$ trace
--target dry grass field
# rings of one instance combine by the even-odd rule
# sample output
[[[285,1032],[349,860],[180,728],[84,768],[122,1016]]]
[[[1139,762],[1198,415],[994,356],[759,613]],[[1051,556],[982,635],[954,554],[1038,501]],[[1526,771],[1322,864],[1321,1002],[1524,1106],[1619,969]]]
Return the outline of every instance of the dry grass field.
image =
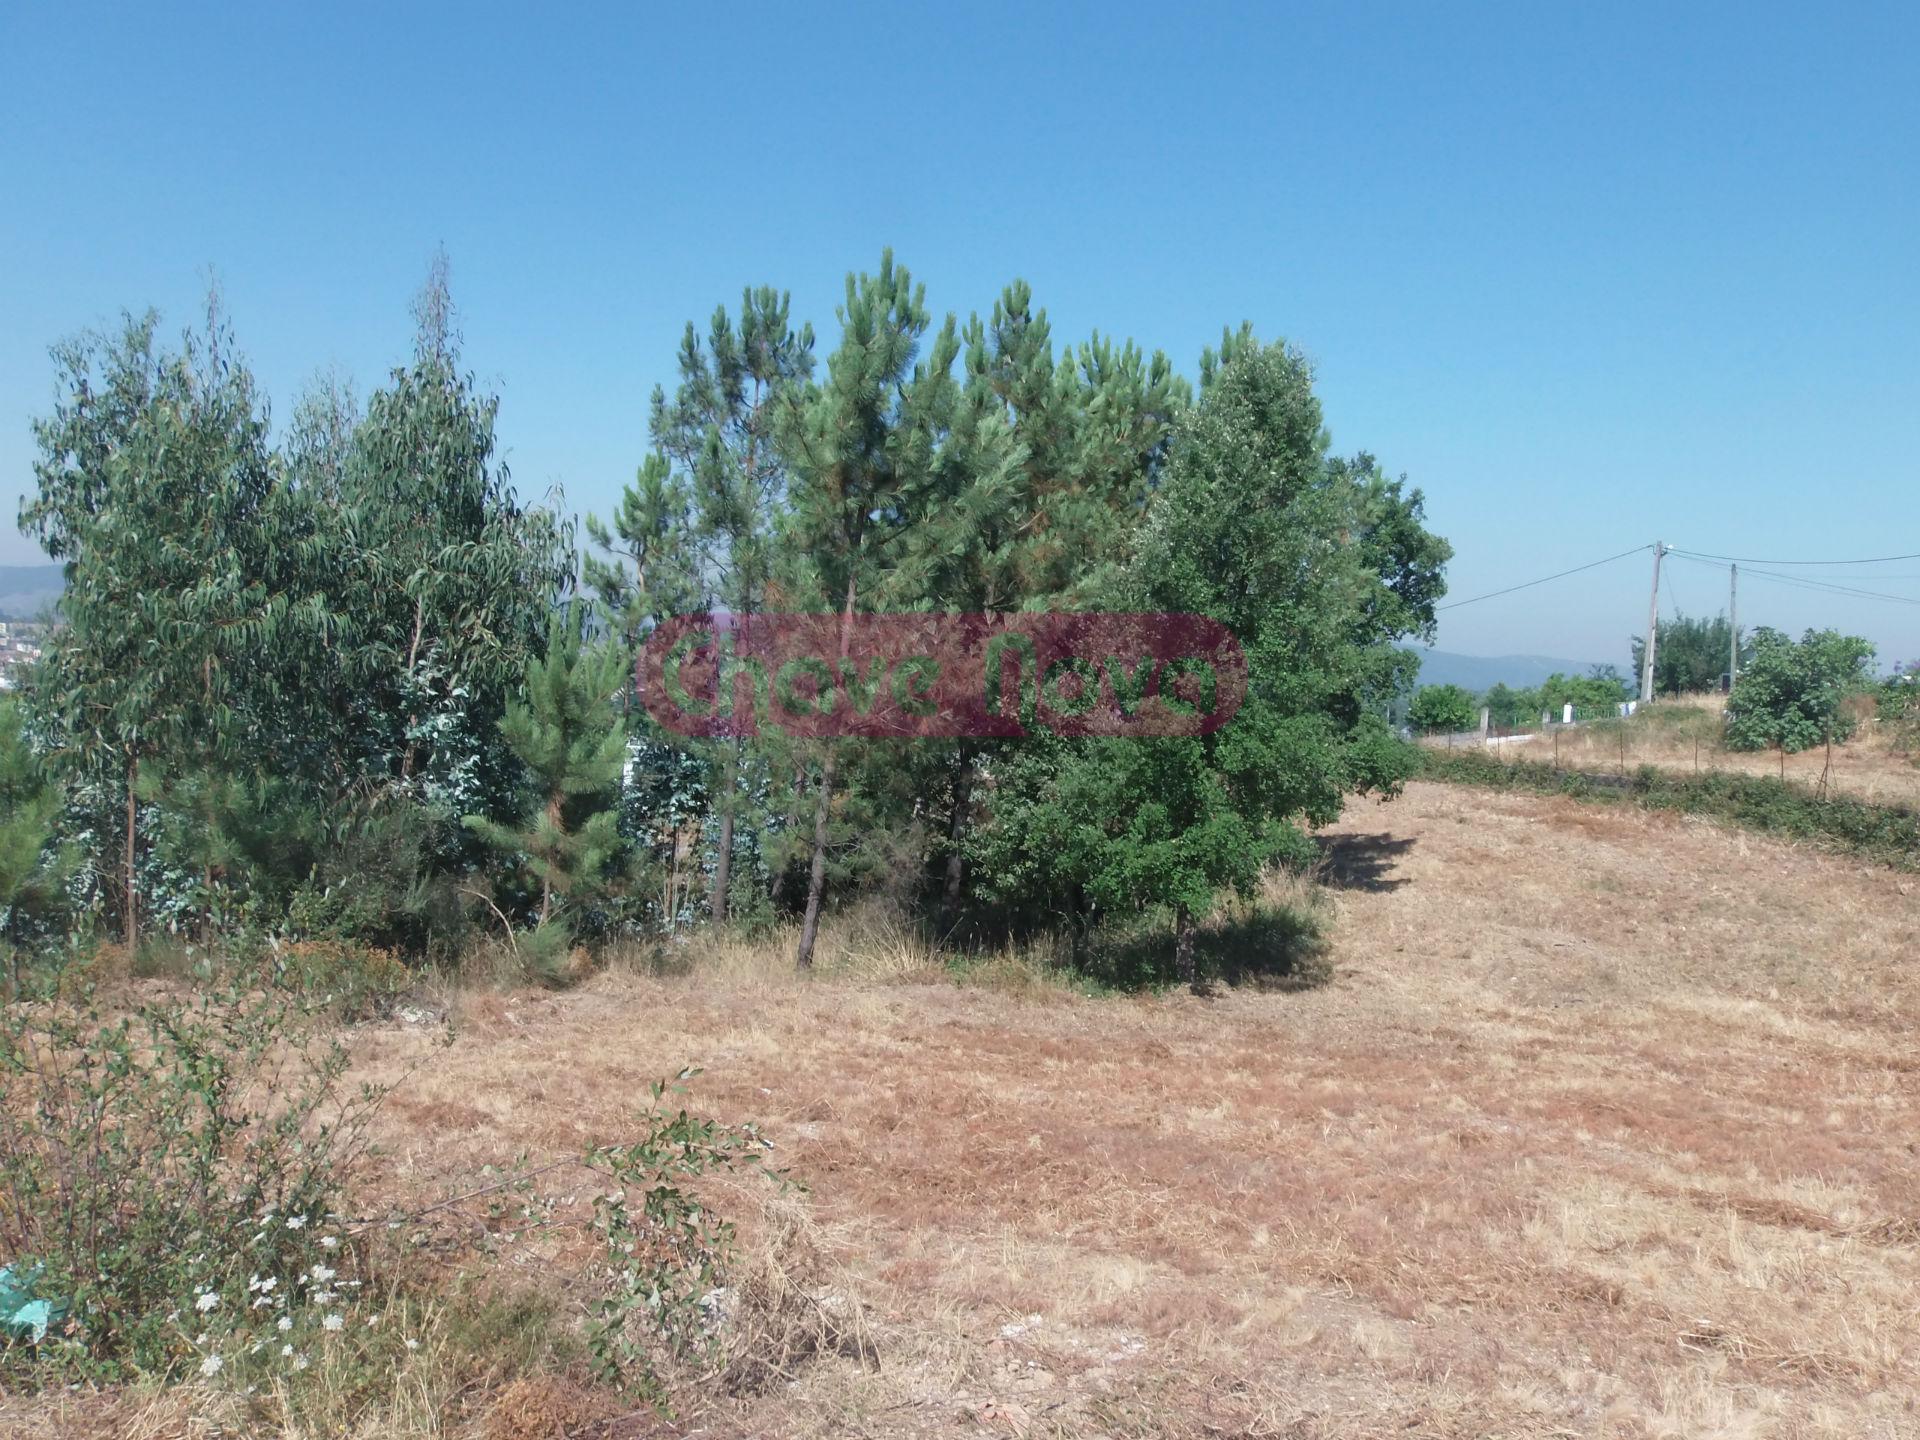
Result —
[[[1851,741],[1833,747],[1830,757],[1824,746],[1796,754],[1727,751],[1720,743],[1724,697],[1711,695],[1669,698],[1625,723],[1590,724],[1526,740],[1503,742],[1499,751],[1514,758],[1562,765],[1566,769],[1604,773],[1646,765],[1680,772],[1718,770],[1783,779],[1812,788],[1825,784],[1829,792],[1881,804],[1920,806],[1920,757],[1894,750],[1886,726],[1866,718]]]
[[[858,1306],[878,1358],[802,1357],[764,1393],[684,1408],[675,1422],[516,1388],[468,1426],[481,1435],[1319,1437],[1899,1437],[1920,1435],[1920,904],[1909,878],[1668,816],[1418,783],[1392,805],[1357,804],[1326,840],[1327,974],[1213,997],[1090,998],[1044,982],[955,985],[907,945],[803,982],[767,950],[711,955],[689,976],[604,975],[576,992],[455,996],[455,1042],[395,1022],[364,1035],[368,1077],[421,1067],[386,1111],[386,1189],[425,1202],[484,1181],[484,1167],[526,1149],[537,1160],[624,1136],[648,1080],[696,1062],[695,1108],[764,1125],[809,1195],[770,1204],[763,1186],[727,1185],[714,1198],[742,1215],[756,1253],[791,1267],[836,1307]],[[484,1262],[502,1280],[584,1300],[585,1235],[566,1225],[515,1239],[509,1221]],[[172,1402],[120,1417],[129,1435],[215,1434]],[[586,1212],[580,1178],[559,1171],[541,1183],[561,1220]]]

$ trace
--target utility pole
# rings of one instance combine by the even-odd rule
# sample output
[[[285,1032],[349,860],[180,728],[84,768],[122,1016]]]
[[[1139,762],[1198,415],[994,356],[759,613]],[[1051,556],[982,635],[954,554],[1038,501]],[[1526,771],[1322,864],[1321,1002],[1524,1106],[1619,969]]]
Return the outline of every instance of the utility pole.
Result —
[[[1737,563],[1730,566],[1730,589],[1729,618],[1731,635],[1728,680],[1729,694],[1737,678],[1738,656],[1737,586],[1738,574]]]
[[[1651,703],[1654,692],[1654,670],[1656,654],[1659,593],[1661,563],[1665,549],[1664,542],[1656,540],[1652,590],[1648,626],[1643,653],[1640,699],[1642,703]]]

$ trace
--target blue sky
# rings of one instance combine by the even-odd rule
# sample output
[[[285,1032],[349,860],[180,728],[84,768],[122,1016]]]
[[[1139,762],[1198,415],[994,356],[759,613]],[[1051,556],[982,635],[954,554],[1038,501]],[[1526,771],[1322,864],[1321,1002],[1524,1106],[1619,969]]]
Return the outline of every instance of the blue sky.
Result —
[[[843,276],[892,245],[940,310],[986,309],[1009,278],[1028,278],[1062,338],[1100,329],[1166,350],[1188,374],[1223,325],[1246,319],[1312,355],[1336,446],[1371,449],[1426,490],[1433,525],[1454,542],[1453,596],[1462,599],[1660,538],[1706,552],[1808,560],[1920,552],[1920,90],[1911,7],[1282,5],[1249,7],[566,7],[546,15],[484,6],[59,7],[15,2],[0,13],[0,508],[31,483],[29,421],[51,398],[50,341],[132,306],[190,323],[214,269],[243,344],[282,418],[310,375],[332,366],[368,390],[408,349],[410,299],[436,246],[447,247],[471,365],[502,392],[501,439],[523,496],[562,486],[570,509],[605,511],[642,457],[648,391],[668,374],[680,327],[753,282],[782,285],[830,343]],[[1444,615],[1442,648],[1625,661],[1625,636],[1645,623],[1648,556]],[[1920,656],[1920,607],[1815,593],[1755,578],[1742,584],[1742,620],[1849,627],[1895,656]],[[1725,573],[1674,562],[1669,606],[1717,610]],[[1920,563],[1839,569],[1847,584],[1920,598]],[[7,525],[0,564],[39,558]]]

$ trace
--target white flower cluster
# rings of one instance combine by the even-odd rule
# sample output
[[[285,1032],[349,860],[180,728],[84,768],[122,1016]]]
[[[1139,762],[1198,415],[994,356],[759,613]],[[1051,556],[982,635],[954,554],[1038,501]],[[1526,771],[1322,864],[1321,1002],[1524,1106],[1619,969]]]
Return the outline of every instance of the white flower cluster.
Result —
[[[289,1279],[272,1273],[274,1255],[284,1253],[285,1239],[268,1244],[276,1227],[288,1235],[325,1228],[316,1217],[298,1214],[279,1217],[271,1209],[258,1216],[253,1243],[267,1252],[260,1270],[248,1276],[244,1307],[224,1307],[221,1291],[208,1282],[195,1287],[190,1310],[211,1328],[184,1337],[199,1355],[198,1372],[203,1379],[214,1382],[234,1362],[274,1351],[287,1370],[300,1373],[312,1367],[311,1347],[347,1330],[360,1280],[342,1277],[339,1264],[312,1263]],[[308,1243],[331,1256],[345,1254],[339,1234],[316,1234]],[[252,1317],[258,1310],[272,1313],[272,1329],[256,1335],[255,1325],[264,1325],[268,1316]],[[190,1269],[205,1269],[206,1255],[192,1257]],[[368,1314],[364,1325],[377,1328],[380,1315]],[[418,1339],[404,1338],[406,1350],[418,1350]],[[183,1310],[175,1310],[167,1318],[178,1326]]]

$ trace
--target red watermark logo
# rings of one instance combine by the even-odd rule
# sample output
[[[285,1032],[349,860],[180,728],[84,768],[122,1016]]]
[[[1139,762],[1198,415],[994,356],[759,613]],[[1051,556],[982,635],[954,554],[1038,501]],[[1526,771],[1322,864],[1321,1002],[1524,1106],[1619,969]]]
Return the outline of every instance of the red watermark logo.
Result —
[[[654,629],[636,666],[639,692],[649,713],[667,730],[697,738],[779,732],[799,737],[1019,737],[1033,735],[1140,737],[1208,734],[1227,723],[1246,695],[1246,656],[1228,628],[1203,616],[1159,613],[1042,613],[1007,615],[877,614],[765,614],[739,616],[717,613],[675,617]]]

